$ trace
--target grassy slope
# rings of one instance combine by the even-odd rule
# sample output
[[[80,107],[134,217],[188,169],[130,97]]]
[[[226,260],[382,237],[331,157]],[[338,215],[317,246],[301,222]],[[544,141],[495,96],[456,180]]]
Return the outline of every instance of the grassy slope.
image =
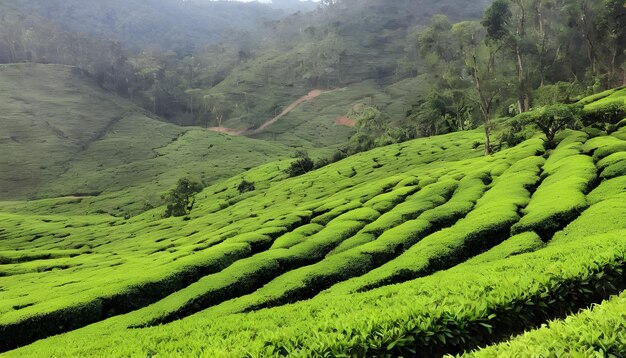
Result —
[[[376,106],[392,119],[404,118],[405,114],[410,108],[410,100],[420,95],[425,95],[429,88],[423,81],[424,76],[419,76],[412,79],[404,80],[389,86],[381,86],[372,81],[364,81],[324,94],[312,101],[303,104],[276,123],[268,128],[265,132],[254,136],[256,138],[268,140],[295,147],[305,146],[316,147],[337,145],[345,141],[354,133],[354,129],[335,125],[336,120],[349,114],[350,110],[357,105],[363,104]]]
[[[502,330],[529,328],[622,290],[626,226],[624,161],[612,159],[624,153],[626,126],[609,135],[590,139],[582,132],[565,132],[558,148],[546,152],[539,137],[486,158],[471,145],[482,137],[480,131],[456,133],[389,146],[357,155],[298,178],[286,179],[279,173],[284,163],[268,164],[214,185],[202,192],[190,221],[158,219],[160,208],[126,221],[102,216],[62,216],[3,213],[0,287],[5,298],[0,306],[0,327],[27,322],[25,334],[44,328],[36,323],[39,315],[58,313],[62,319],[83,319],[102,322],[10,352],[8,356],[88,355],[111,356],[162,354],[217,356],[272,355],[375,354],[408,355],[414,350],[426,355],[485,345]],[[592,335],[564,350],[614,352],[598,344],[600,337]],[[559,205],[550,205],[549,191],[566,192],[577,200]],[[256,191],[240,195],[235,186],[244,178],[257,182]],[[169,321],[176,318],[184,318],[160,327],[128,328]],[[549,228],[540,237],[524,228]],[[535,344],[549,347],[557,342],[539,338]],[[127,308],[139,310],[106,320]],[[528,347],[517,343],[515,349],[528,354]],[[609,321],[600,327],[608,332],[615,326]]]
[[[596,107],[603,106],[609,104],[626,104],[626,88],[620,88],[616,89],[612,89],[581,99],[580,103],[584,104],[586,109],[592,109]]]
[[[183,128],[154,119],[127,101],[100,89],[93,81],[65,66],[20,64],[0,66],[0,109],[5,119],[0,130],[0,147],[3,153],[11,153],[0,158],[0,199],[9,200],[59,197],[98,193],[103,192],[100,196],[80,199],[70,198],[37,204],[26,204],[40,212],[66,212],[103,211],[118,215],[136,213],[160,202],[160,195],[172,187],[180,177],[188,176],[208,184],[261,164],[290,154],[285,147],[263,141],[229,137],[194,128]],[[25,204],[5,202],[4,207],[18,207]]]

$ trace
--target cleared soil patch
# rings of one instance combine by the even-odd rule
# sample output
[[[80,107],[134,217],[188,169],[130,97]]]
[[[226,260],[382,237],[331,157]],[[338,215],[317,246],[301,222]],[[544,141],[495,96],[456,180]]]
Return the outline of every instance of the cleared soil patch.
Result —
[[[356,126],[356,120],[346,117],[340,117],[335,121],[335,125],[340,126],[344,126],[348,127],[353,128]]]
[[[233,136],[238,136],[243,134],[247,130],[239,130],[230,128],[220,127],[209,127],[208,130],[214,132],[227,134]]]

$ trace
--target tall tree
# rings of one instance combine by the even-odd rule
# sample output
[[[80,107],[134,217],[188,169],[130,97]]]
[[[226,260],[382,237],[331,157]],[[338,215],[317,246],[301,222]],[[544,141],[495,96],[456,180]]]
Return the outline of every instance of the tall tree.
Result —
[[[454,25],[452,29],[464,66],[460,74],[473,84],[473,92],[474,99],[478,104],[485,133],[485,154],[489,156],[492,152],[490,137],[491,119],[495,106],[507,93],[509,86],[506,69],[501,57],[502,53],[502,44],[488,40],[486,30],[477,22],[466,21]]]
[[[595,18],[595,22],[597,31],[602,34],[602,42],[606,58],[608,63],[608,78],[609,86],[618,84],[621,79],[626,85],[626,73],[622,73],[622,76],[617,75],[621,70],[622,61],[626,61],[626,0],[603,0]]]
[[[517,72],[518,82],[517,94],[518,108],[519,112],[525,112],[529,110],[531,103],[528,68],[526,66],[526,51],[525,44],[528,40],[528,28],[529,24],[528,5],[525,0],[496,0],[485,12],[483,24],[487,32],[487,39],[495,43],[494,46],[502,46],[510,50],[514,55]]]

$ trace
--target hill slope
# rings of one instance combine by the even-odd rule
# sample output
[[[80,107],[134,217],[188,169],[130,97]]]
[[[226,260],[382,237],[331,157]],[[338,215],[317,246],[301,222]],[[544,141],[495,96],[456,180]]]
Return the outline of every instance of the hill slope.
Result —
[[[128,220],[99,216],[63,216],[2,213],[0,283],[5,298],[0,305],[0,329],[7,349],[61,332],[76,330],[11,352],[7,356],[62,356],[201,355],[212,356],[341,355],[440,355],[474,349],[568,315],[618,293],[625,289],[626,181],[626,121],[609,134],[596,132],[597,138],[576,130],[563,132],[555,149],[546,148],[539,135],[487,158],[474,143],[482,138],[480,131],[461,132],[388,146],[356,155],[300,177],[285,179],[278,164],[268,164],[211,186],[197,197],[197,205],[189,220],[160,219],[161,207]],[[582,315],[596,320],[606,340],[595,334],[568,345],[543,339],[532,347],[511,343],[521,353],[558,346],[565,352],[599,352],[606,354],[623,351],[623,342],[613,334],[606,313],[624,306],[615,300]],[[241,194],[235,186],[244,179],[255,182],[256,190]],[[558,331],[580,319],[574,317],[550,328]]]
[[[446,14],[453,20],[474,19],[480,18],[484,9],[491,1],[483,0],[469,3],[456,0],[435,1],[431,0],[410,1],[406,0],[398,1],[369,0],[365,1],[342,1],[314,12],[289,16],[269,24],[267,40],[253,57],[237,64],[222,81],[210,87],[202,86],[202,93],[226,102],[224,111],[228,113],[226,126],[238,129],[257,128],[267,119],[280,112],[278,109],[316,89],[341,89],[346,87],[356,99],[348,103],[341,103],[344,99],[335,91],[339,104],[321,110],[321,117],[329,116],[335,119],[345,115],[356,101],[369,101],[371,97],[387,97],[386,103],[373,103],[384,106],[392,101],[396,106],[404,101],[413,101],[416,96],[415,92],[395,92],[388,87],[402,80],[413,78],[422,71],[422,64],[416,49],[417,43],[414,31],[429,22],[433,14]],[[395,108],[387,113],[397,120],[403,118],[407,107],[400,111]],[[418,79],[411,84],[418,92],[430,85]],[[290,124],[291,118],[287,117],[282,121]],[[319,117],[313,117],[306,120],[317,121]],[[298,127],[298,120],[291,127]]]
[[[0,129],[0,151],[7,154],[0,158],[0,200],[11,200],[87,196],[82,199],[71,198],[62,201],[58,211],[106,211],[117,215],[134,214],[150,205],[160,205],[160,196],[185,175],[207,184],[244,170],[291,154],[285,147],[267,142],[241,138],[233,138],[192,127],[181,127],[160,121],[128,101],[100,88],[93,80],[69,66],[21,64],[0,66],[0,110],[3,120]]]
[[[315,8],[316,5],[309,2],[287,1],[274,7],[258,3],[245,4],[240,2],[224,1],[184,1],[172,0],[122,1],[118,0],[98,1],[64,1],[2,0],[0,7],[38,16],[60,25],[64,30],[90,34],[99,37],[119,41],[129,46],[150,47],[159,47],[185,53],[209,44],[214,44],[221,40],[227,32],[239,32],[250,31],[257,28],[265,21],[276,20],[293,12]]]

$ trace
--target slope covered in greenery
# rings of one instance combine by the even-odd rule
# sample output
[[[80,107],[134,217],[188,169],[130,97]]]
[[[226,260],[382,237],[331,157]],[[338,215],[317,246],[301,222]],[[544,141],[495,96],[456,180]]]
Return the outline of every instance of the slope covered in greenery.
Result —
[[[96,82],[75,68],[55,65],[16,64],[0,66],[0,111],[3,115],[0,137],[0,200],[18,200],[66,197],[62,199],[42,203],[40,212],[103,212],[122,216],[136,213],[161,204],[161,196],[182,177],[190,177],[206,185],[259,165],[291,154],[285,147],[267,142],[238,137],[229,137],[193,127],[180,127],[163,121],[129,102],[99,87]]]
[[[605,132],[562,131],[554,148],[548,147],[540,134],[486,157],[480,145],[481,130],[467,131],[391,145],[360,154],[292,179],[281,174],[288,163],[270,163],[210,186],[196,197],[196,206],[188,218],[161,219],[162,207],[126,220],[99,215],[40,215],[25,207],[1,213],[0,287],[3,298],[0,307],[0,331],[6,351],[58,333],[72,331],[10,352],[5,356],[131,356],[135,355],[240,356],[442,355],[472,350],[556,320],[553,324],[477,354],[488,355],[511,348],[526,356],[555,347],[569,353],[619,354],[623,346],[623,328],[608,315],[621,314],[620,297],[565,320],[560,319],[623,291],[626,256],[626,161],[625,122]],[[243,180],[256,184],[253,191],[241,192],[237,187]],[[585,338],[566,344],[575,329]],[[582,326],[581,320],[593,320],[593,326]]]
[[[423,73],[423,65],[415,47],[415,29],[424,26],[434,14],[443,13],[455,20],[477,19],[491,0],[484,0],[461,4],[455,0],[386,1],[378,0],[361,1],[347,0],[333,3],[314,12],[293,15],[274,22],[269,42],[256,52],[254,57],[239,64],[217,85],[203,88],[203,93],[214,98],[221,98],[223,107],[229,114],[227,123],[234,128],[256,127],[278,107],[284,106],[284,101],[293,100],[313,89],[348,89],[357,101],[363,101],[386,108],[392,101],[396,107],[413,101],[423,88],[429,88],[429,84],[419,80],[412,82],[414,92],[395,91],[389,86],[402,80],[411,79],[419,73]],[[341,103],[341,98],[333,108],[328,108],[323,112],[333,115],[335,119],[348,113],[354,103]],[[411,105],[393,109],[389,114],[394,120],[402,119]],[[386,97],[386,101],[380,101],[380,97]]]
[[[363,102],[393,108],[388,115],[395,120],[402,120],[422,88],[428,89],[432,83],[417,79],[410,84],[419,92],[395,91],[390,85],[403,80],[410,80],[423,70],[417,47],[416,30],[427,23],[433,14],[442,13],[454,20],[478,19],[490,0],[481,0],[468,3],[457,0],[384,1],[380,0],[328,2],[322,5],[294,0],[268,5],[254,2],[157,0],[143,1],[18,1],[0,1],[3,16],[0,20],[0,63],[22,62],[55,63],[76,66],[90,73],[102,86],[130,99],[142,107],[176,124],[216,126],[225,120],[225,126],[237,129],[256,128],[293,101],[316,89],[349,89],[351,101],[342,99],[329,108],[323,108],[319,116],[304,118],[317,126],[319,117],[332,117],[330,123],[347,114],[357,102]],[[311,142],[317,146],[342,143],[347,137],[343,135]],[[299,119],[288,127],[298,129]],[[299,8],[302,12],[288,13]]]

